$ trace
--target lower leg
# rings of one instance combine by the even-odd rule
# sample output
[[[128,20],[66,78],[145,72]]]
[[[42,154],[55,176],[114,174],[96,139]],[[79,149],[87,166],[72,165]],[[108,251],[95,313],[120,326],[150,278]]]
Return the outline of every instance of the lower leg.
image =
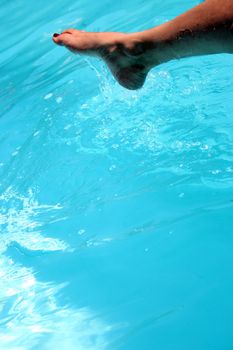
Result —
[[[140,46],[148,65],[154,66],[172,59],[200,55],[223,53],[233,53],[233,0],[206,0],[205,2],[197,6],[172,20],[162,25],[145,31],[134,34],[136,46]]]

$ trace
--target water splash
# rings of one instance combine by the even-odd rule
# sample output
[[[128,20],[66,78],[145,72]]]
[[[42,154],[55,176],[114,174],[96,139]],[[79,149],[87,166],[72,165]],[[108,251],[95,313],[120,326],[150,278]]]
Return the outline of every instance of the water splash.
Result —
[[[22,247],[32,251],[38,250],[43,251],[60,251],[68,249],[68,244],[58,239],[43,236],[40,231],[40,227],[43,226],[43,221],[40,219],[42,215],[48,215],[57,211],[62,210],[60,204],[52,205],[44,205],[37,202],[31,189],[28,192],[28,196],[22,196],[9,187],[0,197],[0,230],[1,234],[0,249],[2,253],[6,250],[9,245],[16,243]]]

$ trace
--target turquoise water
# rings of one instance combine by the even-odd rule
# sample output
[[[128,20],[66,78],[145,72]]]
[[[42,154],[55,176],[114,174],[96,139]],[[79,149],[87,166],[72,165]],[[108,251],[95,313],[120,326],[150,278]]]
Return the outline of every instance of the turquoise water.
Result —
[[[86,59],[75,56],[52,43],[50,35],[65,28],[74,27],[89,30],[133,31],[151,27],[171,19],[200,1],[148,0],[103,1],[95,3],[89,0],[52,2],[48,4],[43,1],[1,1],[1,50],[0,103],[1,107],[0,130],[0,226],[1,230],[0,251],[0,350],[115,350],[215,350],[233,348],[232,326],[233,322],[233,253],[232,225],[233,221],[233,150],[232,83],[233,57],[229,55],[207,56],[173,62],[155,68],[150,74],[144,88],[139,91],[128,91],[117,85],[103,65],[94,59]]]

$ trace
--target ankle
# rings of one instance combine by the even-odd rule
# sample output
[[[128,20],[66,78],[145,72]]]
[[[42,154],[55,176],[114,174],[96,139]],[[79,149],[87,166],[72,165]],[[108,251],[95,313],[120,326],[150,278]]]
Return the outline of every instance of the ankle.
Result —
[[[129,35],[124,45],[125,49],[124,51],[128,56],[133,57],[139,61],[140,63],[144,64],[146,68],[150,69],[155,66],[162,63],[166,62],[171,59],[171,53],[168,45],[165,40],[162,40],[159,34],[159,30],[155,30],[160,27],[157,27],[152,30],[148,30],[141,32],[130,34]]]

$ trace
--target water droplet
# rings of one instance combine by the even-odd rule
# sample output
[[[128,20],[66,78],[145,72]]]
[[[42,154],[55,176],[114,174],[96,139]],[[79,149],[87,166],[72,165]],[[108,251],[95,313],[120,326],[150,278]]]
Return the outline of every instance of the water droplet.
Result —
[[[46,100],[50,99],[53,95],[52,93],[48,93],[48,94],[44,96],[45,101]]]
[[[59,105],[62,101],[64,99],[61,97],[57,97],[56,100],[56,101]]]
[[[85,232],[85,230],[84,229],[80,229],[78,232],[79,235],[83,235]]]

